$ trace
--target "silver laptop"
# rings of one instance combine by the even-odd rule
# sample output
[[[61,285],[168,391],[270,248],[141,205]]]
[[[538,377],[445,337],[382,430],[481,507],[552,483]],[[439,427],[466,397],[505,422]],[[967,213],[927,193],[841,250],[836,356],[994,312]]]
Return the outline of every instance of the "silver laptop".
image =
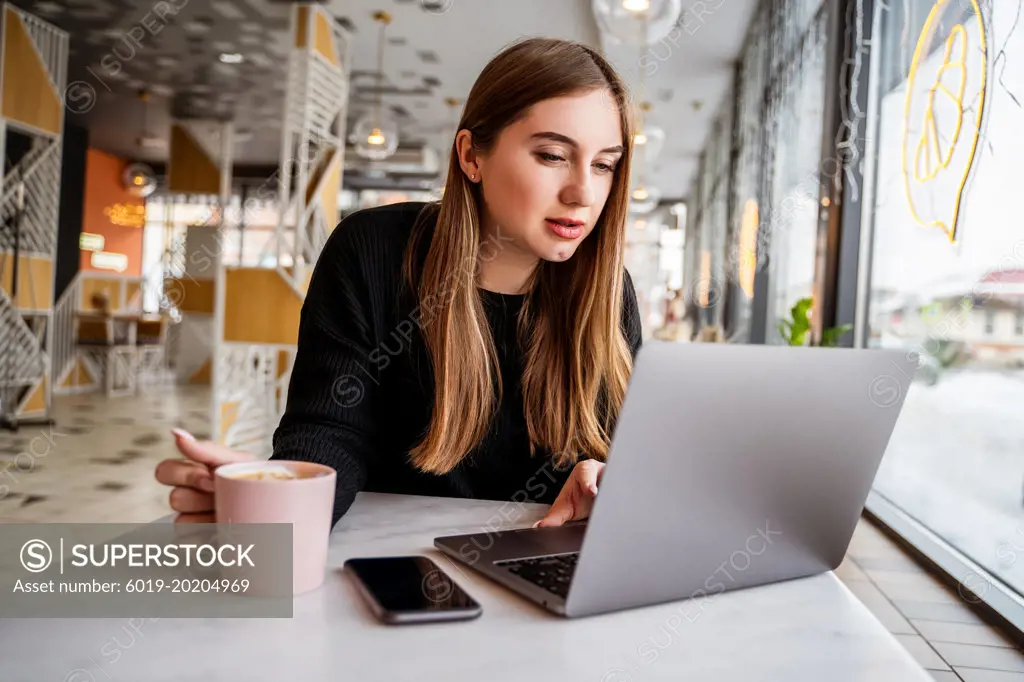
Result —
[[[689,598],[697,605],[721,592],[811,575],[834,569],[842,561],[916,370],[916,360],[903,351],[672,343],[648,341],[638,354],[591,518],[558,528],[522,529],[435,538],[438,550],[556,613],[576,617]]]

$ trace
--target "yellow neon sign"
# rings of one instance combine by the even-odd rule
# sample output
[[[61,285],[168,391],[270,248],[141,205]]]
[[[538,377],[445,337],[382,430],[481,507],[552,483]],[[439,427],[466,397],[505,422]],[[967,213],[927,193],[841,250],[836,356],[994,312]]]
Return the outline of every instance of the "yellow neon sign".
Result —
[[[739,282],[742,290],[748,298],[752,298],[754,294],[754,283],[757,266],[757,246],[759,222],[759,211],[757,201],[749,198],[744,207],[739,238],[740,259],[739,268]]]
[[[914,199],[911,182],[922,184],[928,183],[949,169],[963,130],[964,116],[964,98],[967,86],[968,31],[961,23],[954,26],[946,40],[944,55],[934,83],[927,91],[922,131],[913,150],[913,160],[908,159],[910,119],[915,92],[914,85],[923,59],[935,33],[940,16],[952,0],[935,0],[918,40],[908,76],[903,129],[902,173],[906,198],[914,221],[924,227],[940,227],[948,237],[951,243],[955,243],[963,194],[976,156],[984,110],[987,82],[987,45],[984,20],[977,0],[970,0],[977,20],[981,58],[981,74],[977,108],[968,156],[963,173],[958,182],[952,214],[948,221],[937,219],[928,220],[922,217]],[[936,95],[942,95],[952,103],[956,114],[953,134],[943,150],[941,146],[935,114]],[[952,90],[943,80],[949,72],[958,78]]]
[[[103,211],[113,225],[129,227],[144,227],[146,220],[145,206],[141,204],[124,204],[118,203],[104,208]]]

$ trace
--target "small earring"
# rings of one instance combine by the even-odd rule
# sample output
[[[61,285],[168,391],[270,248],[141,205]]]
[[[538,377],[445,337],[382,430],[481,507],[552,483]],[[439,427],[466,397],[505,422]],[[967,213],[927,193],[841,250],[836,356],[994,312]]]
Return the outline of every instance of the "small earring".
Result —
[[[476,175],[475,173],[471,175],[471,181],[476,181]]]

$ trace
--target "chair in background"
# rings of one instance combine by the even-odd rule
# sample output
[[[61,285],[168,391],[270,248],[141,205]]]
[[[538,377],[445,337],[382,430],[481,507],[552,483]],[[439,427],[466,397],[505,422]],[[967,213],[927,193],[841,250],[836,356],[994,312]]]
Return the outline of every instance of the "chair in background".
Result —
[[[75,338],[80,357],[89,365],[98,369],[103,378],[105,394],[109,397],[117,397],[134,394],[137,388],[138,356],[135,337],[135,323],[130,317],[116,316],[110,312],[109,299],[104,292],[96,292],[90,299],[94,312],[80,312],[77,317]]]

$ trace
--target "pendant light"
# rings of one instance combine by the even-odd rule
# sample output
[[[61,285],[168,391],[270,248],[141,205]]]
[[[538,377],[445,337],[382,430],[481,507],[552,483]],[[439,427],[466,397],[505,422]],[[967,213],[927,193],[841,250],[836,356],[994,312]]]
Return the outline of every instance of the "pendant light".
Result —
[[[646,167],[649,160],[648,145],[660,144],[664,142],[664,133],[662,132],[660,141],[653,138],[652,131],[646,127],[645,114],[652,108],[648,102],[642,102],[637,112],[637,124],[634,136],[634,167],[635,179],[630,195],[630,212],[643,215],[652,211],[656,208],[661,197],[660,191],[656,187],[647,185],[646,174]],[[634,21],[639,25],[638,35],[647,34],[649,21],[647,12],[641,12],[634,17]],[[640,80],[639,91],[641,95],[645,95],[645,71],[641,69],[639,75]],[[647,46],[640,45],[641,58]]]
[[[636,46],[649,46],[667,38],[676,26],[682,13],[682,0],[592,0],[592,10],[602,34],[612,42],[623,45]],[[637,35],[634,29],[634,20],[641,14],[646,15],[649,19],[643,35]]]
[[[649,124],[647,120],[647,115],[653,107],[648,101],[640,104],[641,113],[638,120],[637,132],[634,136],[635,154],[642,154],[645,163],[654,163],[663,148],[666,137],[665,130],[659,127]]]
[[[386,28],[392,21],[392,15],[385,11],[378,11],[373,14],[374,20],[380,24],[377,65],[377,99],[373,111],[356,122],[353,132],[355,139],[355,151],[360,157],[371,160],[383,160],[394,154],[398,146],[398,124],[383,112],[382,100],[383,80],[383,62]]]
[[[137,162],[129,165],[125,168],[122,177],[122,181],[127,192],[134,197],[145,198],[151,195],[155,190],[157,185],[155,175],[150,167],[146,163]],[[147,112],[150,93],[146,90],[141,90],[137,95],[142,104],[142,132],[136,142],[141,154],[141,149],[151,137],[148,130]]]

